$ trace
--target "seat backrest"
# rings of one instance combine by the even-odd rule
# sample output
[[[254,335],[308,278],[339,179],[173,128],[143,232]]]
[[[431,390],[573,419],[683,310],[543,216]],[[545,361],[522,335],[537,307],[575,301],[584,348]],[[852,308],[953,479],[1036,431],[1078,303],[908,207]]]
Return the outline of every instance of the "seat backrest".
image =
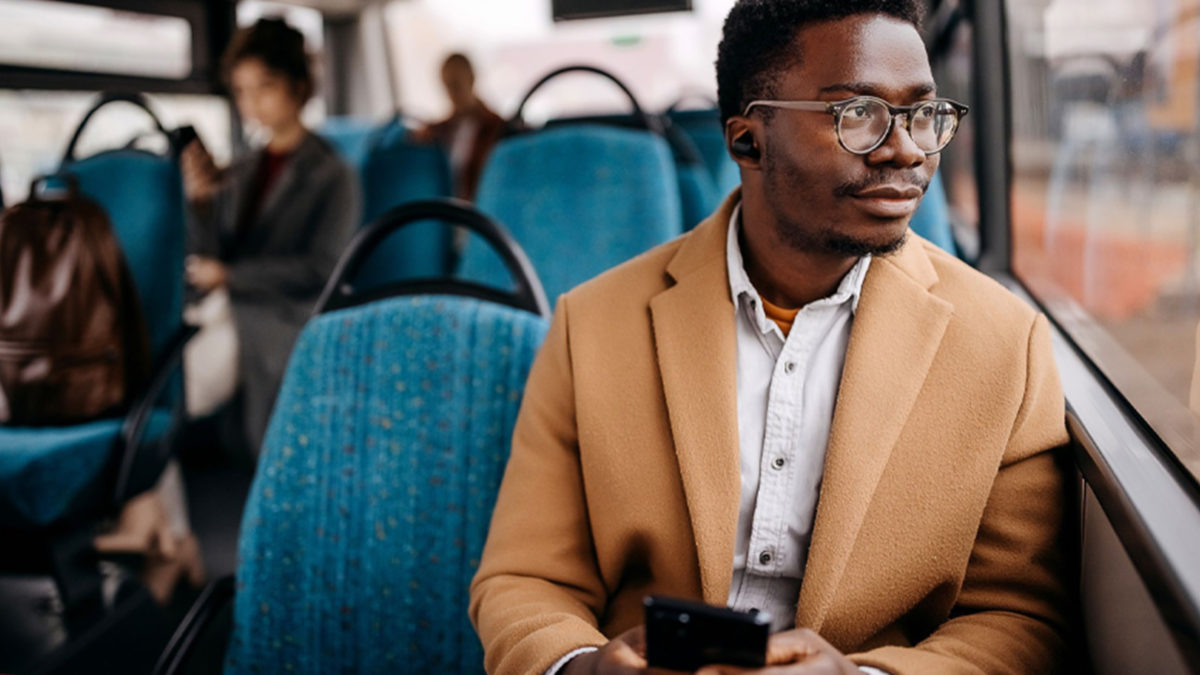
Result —
[[[670,111],[668,115],[676,127],[682,129],[693,142],[703,158],[705,164],[713,178],[718,193],[723,197],[740,185],[740,172],[736,164],[729,155],[725,142],[719,111],[714,109]]]
[[[159,354],[182,322],[185,213],[182,180],[177,162],[171,157],[132,149],[105,152],[65,163],[61,170],[75,176],[81,193],[99,203],[107,213],[137,287],[150,339],[152,354]]]
[[[379,129],[365,156],[361,171],[364,199],[364,224],[372,223],[389,210],[401,204],[452,195],[451,169],[444,151],[436,145],[414,143],[394,123]],[[444,277],[452,274],[452,260],[453,230],[435,223],[425,223],[397,232],[376,249],[360,270],[356,281],[363,285],[374,285],[388,281],[413,278]]]
[[[661,136],[645,131],[588,125],[558,127],[507,139],[498,144],[483,174],[476,201],[482,210],[506,225],[530,258],[551,298],[681,233],[683,220],[676,174],[670,147]],[[459,275],[492,284],[503,283],[508,277],[494,252],[474,239],[465,247]]]
[[[910,223],[910,228],[916,233],[954,256],[958,254],[953,235],[948,198],[939,172],[933,178],[919,206]]]
[[[387,299],[318,316],[303,330],[293,353],[267,436],[242,525],[233,635],[227,655],[226,673],[289,672],[482,673],[482,650],[467,617],[468,587],[480,557],[530,364],[546,332],[547,322],[534,314],[472,299],[442,296],[412,296]]]
[[[326,139],[345,162],[360,171],[366,158],[375,125],[369,120],[357,117],[328,117],[317,131],[318,135]]]

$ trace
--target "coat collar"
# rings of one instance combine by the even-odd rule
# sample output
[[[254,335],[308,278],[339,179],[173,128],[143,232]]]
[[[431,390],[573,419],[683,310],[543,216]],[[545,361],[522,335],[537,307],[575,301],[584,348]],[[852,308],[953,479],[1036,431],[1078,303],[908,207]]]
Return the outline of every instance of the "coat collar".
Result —
[[[909,242],[893,255],[875,258],[867,274],[850,339],[832,427],[813,535],[799,602],[797,624],[819,630],[832,605],[865,514],[895,444],[932,363],[952,313],[952,305],[928,292],[939,280],[921,239],[910,233]],[[742,195],[736,190],[717,212],[686,236],[666,269],[674,284],[650,302],[658,360],[690,519],[696,543],[704,601],[724,605],[731,579],[740,494],[736,375],[737,346],[726,260],[726,237],[730,218]]]

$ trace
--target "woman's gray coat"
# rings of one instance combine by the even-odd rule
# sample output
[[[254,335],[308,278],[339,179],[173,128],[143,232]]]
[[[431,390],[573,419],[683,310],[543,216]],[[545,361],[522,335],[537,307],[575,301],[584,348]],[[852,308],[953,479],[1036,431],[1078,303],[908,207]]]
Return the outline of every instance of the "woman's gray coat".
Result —
[[[196,209],[191,240],[192,253],[222,260],[228,271],[228,288],[233,309],[239,344],[238,366],[246,438],[253,453],[258,452],[292,346],[339,257],[360,222],[361,200],[357,177],[324,140],[310,133],[296,150],[263,201],[262,207],[239,235],[237,223],[252,203],[262,152],[234,163],[224,174],[221,188],[207,207]]]

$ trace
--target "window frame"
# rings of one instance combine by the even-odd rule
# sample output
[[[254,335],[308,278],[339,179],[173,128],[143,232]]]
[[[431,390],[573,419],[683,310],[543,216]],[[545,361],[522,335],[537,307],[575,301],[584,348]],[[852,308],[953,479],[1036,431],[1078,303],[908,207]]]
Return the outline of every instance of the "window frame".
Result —
[[[231,0],[109,0],[67,0],[71,3],[144,14],[181,18],[189,22],[192,38],[192,71],[184,79],[175,79],[8,65],[0,65],[0,89],[61,90],[127,90],[151,93],[186,94],[221,94],[219,71],[220,55],[228,43],[235,25],[236,3]]]
[[[1072,307],[1061,298],[1040,297],[1019,278],[1014,270],[1011,203],[1013,184],[1011,95],[1012,91],[1008,46],[1007,3],[976,0],[967,3],[974,36],[972,71],[977,134],[974,150],[979,188],[981,252],[976,266],[1047,315],[1051,323],[1054,348],[1066,399],[1075,463],[1095,494],[1179,648],[1189,663],[1200,663],[1200,559],[1200,493],[1196,477],[1156,433],[1090,354],[1096,354],[1077,322],[1071,321]]]

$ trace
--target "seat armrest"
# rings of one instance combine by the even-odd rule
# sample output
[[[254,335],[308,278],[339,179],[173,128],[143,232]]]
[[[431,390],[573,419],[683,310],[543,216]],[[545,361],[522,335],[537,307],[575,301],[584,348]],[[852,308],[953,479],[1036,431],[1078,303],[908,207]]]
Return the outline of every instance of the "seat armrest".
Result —
[[[151,458],[143,458],[143,442],[156,404],[161,400],[177,371],[182,368],[184,350],[188,341],[198,332],[199,328],[189,325],[181,325],[172,336],[154,365],[151,378],[145,390],[135,400],[122,425],[118,450],[119,458],[113,496],[113,505],[118,508],[135,495],[149,488],[149,485],[139,485],[135,478],[151,474],[156,478],[169,458],[169,453],[161,453]],[[134,471],[147,462],[153,462],[154,470],[149,472],[143,471],[136,475]],[[183,414],[183,404],[179,403],[173,415],[173,423],[177,423]]]
[[[235,577],[230,574],[207,585],[175,631],[157,662],[152,675],[173,675],[180,672],[191,657],[196,644],[209,625],[231,602],[235,593]]]

